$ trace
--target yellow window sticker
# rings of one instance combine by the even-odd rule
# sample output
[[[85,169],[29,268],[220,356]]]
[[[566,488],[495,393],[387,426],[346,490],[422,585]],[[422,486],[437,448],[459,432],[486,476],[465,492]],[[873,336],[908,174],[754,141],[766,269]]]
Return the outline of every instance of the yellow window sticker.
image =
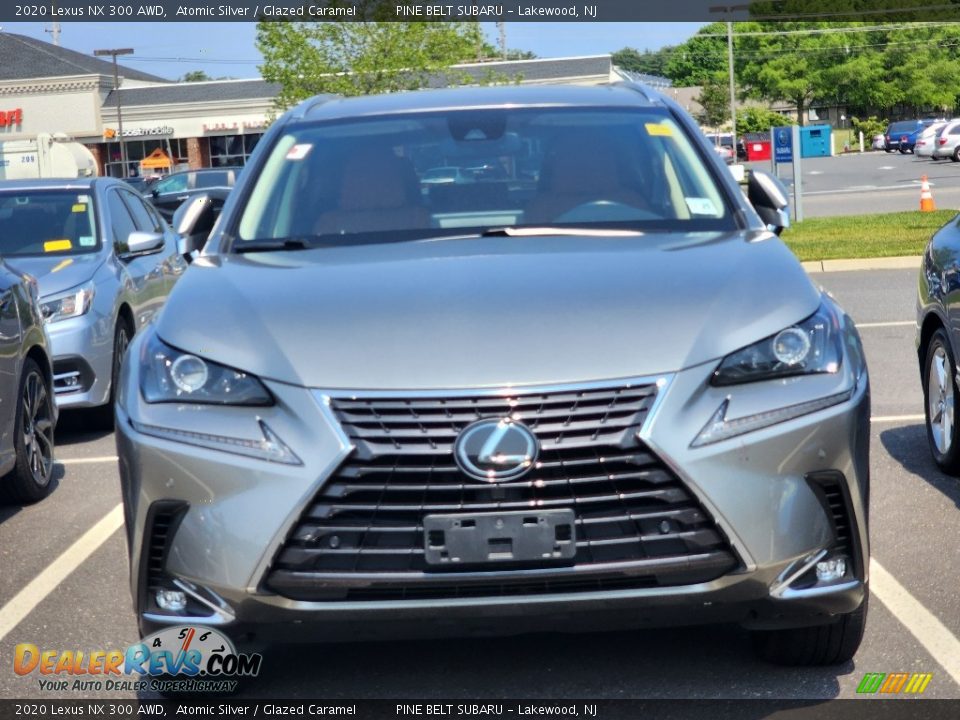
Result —
[[[72,249],[72,243],[70,239],[56,239],[52,240],[44,241],[44,252],[54,252],[68,250]]]
[[[82,203],[77,203],[72,206],[72,213],[82,213],[86,211],[86,205]]]
[[[649,135],[654,136],[672,137],[673,133],[672,128],[667,125],[656,123],[645,123],[645,127]]]

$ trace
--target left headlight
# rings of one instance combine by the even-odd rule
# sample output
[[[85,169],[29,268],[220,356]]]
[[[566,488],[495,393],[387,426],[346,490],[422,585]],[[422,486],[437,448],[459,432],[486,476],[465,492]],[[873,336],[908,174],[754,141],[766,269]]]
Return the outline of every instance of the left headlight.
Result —
[[[770,379],[821,373],[836,373],[840,368],[843,356],[843,340],[838,318],[825,303],[816,312],[805,320],[761,341],[728,355],[714,373],[711,381],[714,386],[724,386]]]
[[[256,377],[243,372],[170,347],[161,341],[154,332],[150,332],[143,345],[141,352],[140,388],[144,399],[149,403],[169,402],[250,406],[266,406],[274,404],[269,392]]]
[[[95,292],[95,286],[91,283],[87,283],[71,290],[48,298],[41,298],[40,303],[41,311],[45,321],[51,323],[76,317],[86,314],[91,308]]]

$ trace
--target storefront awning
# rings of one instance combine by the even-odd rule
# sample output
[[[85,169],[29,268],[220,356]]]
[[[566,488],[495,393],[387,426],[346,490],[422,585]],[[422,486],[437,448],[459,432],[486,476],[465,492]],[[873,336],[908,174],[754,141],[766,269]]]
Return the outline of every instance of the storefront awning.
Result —
[[[164,153],[162,149],[157,148],[148,156],[142,160],[140,164],[143,169],[168,169],[171,167],[172,163],[171,159]]]

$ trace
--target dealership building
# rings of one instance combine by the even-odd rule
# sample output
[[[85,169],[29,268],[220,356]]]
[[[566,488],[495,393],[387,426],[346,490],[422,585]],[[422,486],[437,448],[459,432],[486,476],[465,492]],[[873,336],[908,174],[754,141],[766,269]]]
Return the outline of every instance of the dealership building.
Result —
[[[244,164],[271,119],[278,87],[261,79],[177,83],[120,64],[119,71],[120,90],[114,90],[114,63],[25,36],[0,31],[0,140],[32,139],[41,133],[63,133],[88,146],[97,158],[101,174],[120,176],[167,170]],[[475,63],[456,66],[463,73],[481,81],[492,73],[523,84],[603,84],[627,77],[613,65],[609,54],[583,57]],[[128,162],[126,169],[121,161],[120,132],[117,110],[118,95]]]

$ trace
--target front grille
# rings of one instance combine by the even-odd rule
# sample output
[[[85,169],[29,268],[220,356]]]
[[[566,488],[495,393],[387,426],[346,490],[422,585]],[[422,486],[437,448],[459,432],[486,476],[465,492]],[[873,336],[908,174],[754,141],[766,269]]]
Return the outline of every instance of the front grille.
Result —
[[[475,597],[663,586],[711,581],[736,567],[737,559],[713,520],[674,473],[636,437],[658,391],[655,383],[572,391],[433,398],[338,398],[330,405],[356,448],[310,503],[278,553],[267,580],[268,588],[290,598],[316,600]],[[481,513],[554,508],[574,509],[577,552],[572,560],[438,570],[425,562],[423,517],[430,514]],[[522,422],[537,435],[542,449],[535,467],[521,479],[494,484],[475,481],[458,469],[451,452],[459,432],[477,419],[505,417]]]

